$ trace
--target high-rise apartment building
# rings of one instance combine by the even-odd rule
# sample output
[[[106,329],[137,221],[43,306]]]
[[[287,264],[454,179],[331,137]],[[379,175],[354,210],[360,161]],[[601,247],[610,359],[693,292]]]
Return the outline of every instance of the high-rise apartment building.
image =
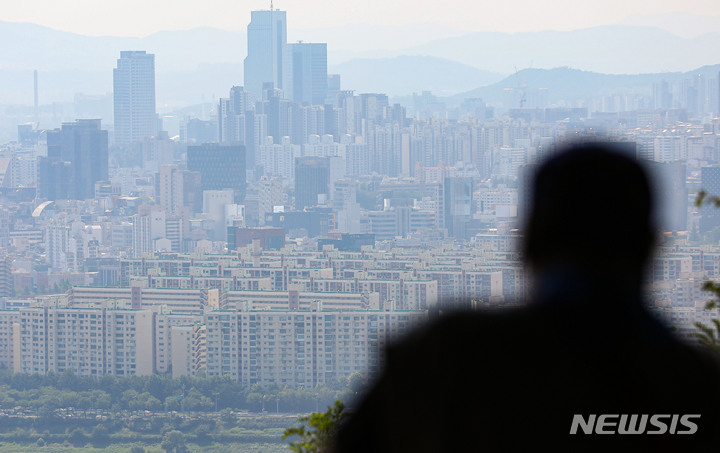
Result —
[[[290,310],[255,310],[251,309],[207,311],[205,315],[207,360],[206,367],[208,377],[227,376],[248,386],[255,384],[313,388],[319,384],[325,384],[358,371],[372,380],[379,374],[384,357],[384,348],[427,320],[427,312],[415,310],[393,310],[389,301],[383,309],[357,310],[342,310],[328,309],[320,301],[314,301],[310,307]]]
[[[119,376],[138,375],[148,375],[153,373],[153,349],[146,346],[153,342],[153,313],[149,310],[80,309],[57,308],[26,308],[20,310],[17,322],[20,326],[14,348],[14,371],[19,373],[44,374],[53,371],[59,373],[69,370],[80,376],[102,376],[108,374]]]
[[[327,60],[327,43],[309,43],[297,42],[286,47],[285,56],[283,88],[286,97],[296,103],[310,105],[324,105],[328,87]]]
[[[132,232],[133,236],[132,243],[133,253],[135,257],[140,257],[145,253],[156,250],[156,241],[165,237],[166,233],[166,212],[159,206],[153,206],[153,209],[132,216],[133,222]]]
[[[223,142],[236,142],[240,144],[246,145],[247,137],[247,127],[246,123],[247,113],[252,110],[249,94],[242,86],[232,86],[229,97],[220,99],[218,107],[218,141]]]
[[[244,86],[257,100],[262,97],[263,83],[271,82],[275,88],[283,89],[283,55],[286,45],[286,12],[272,9],[268,11],[251,11],[251,20],[247,30],[248,53],[244,61]]]
[[[253,110],[253,104],[250,93],[243,86],[233,86],[228,98],[221,98],[218,105],[218,142],[245,146],[246,168],[252,169],[260,163],[257,159],[257,147],[263,144],[268,135],[267,118],[263,109]]]
[[[156,111],[154,54],[148,54],[144,51],[121,51],[121,57],[117,61],[117,67],[113,72],[115,144],[129,144],[141,141],[147,137],[156,135],[158,121]]]
[[[176,165],[161,165],[158,177],[158,186],[157,191],[160,205],[164,208],[167,214],[176,216],[183,215],[189,220],[191,212],[200,212],[202,208],[202,194],[201,177],[200,173],[186,170],[182,170]]]

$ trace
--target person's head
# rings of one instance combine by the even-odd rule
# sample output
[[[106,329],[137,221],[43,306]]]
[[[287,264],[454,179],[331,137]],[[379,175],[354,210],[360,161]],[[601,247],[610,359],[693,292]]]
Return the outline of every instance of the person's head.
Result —
[[[525,260],[535,272],[558,268],[582,270],[621,275],[638,282],[652,249],[654,232],[652,217],[653,202],[648,178],[640,163],[607,144],[590,143],[572,146],[552,157],[539,168],[534,179],[531,210],[525,233]]]

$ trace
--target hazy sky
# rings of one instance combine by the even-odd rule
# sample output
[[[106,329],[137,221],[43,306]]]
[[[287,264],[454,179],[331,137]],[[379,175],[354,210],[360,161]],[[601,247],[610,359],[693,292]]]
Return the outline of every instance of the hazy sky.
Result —
[[[565,30],[617,23],[631,15],[679,12],[720,16],[720,0],[573,0],[508,0],[488,2],[473,0],[438,1],[432,0],[277,0],[274,7],[288,11],[288,28],[332,27],[352,23],[366,23],[384,25],[423,23],[434,23],[467,30],[507,31]],[[90,35],[142,36],[161,30],[178,30],[204,26],[211,26],[231,30],[244,30],[249,20],[249,10],[269,8],[270,1],[248,0],[94,0],[33,0],[13,1],[5,0],[0,11],[0,20],[15,22],[31,22],[58,29]]]

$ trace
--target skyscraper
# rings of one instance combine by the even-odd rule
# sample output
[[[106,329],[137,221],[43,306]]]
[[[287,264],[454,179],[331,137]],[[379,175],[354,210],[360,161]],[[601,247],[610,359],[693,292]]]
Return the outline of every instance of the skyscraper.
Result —
[[[187,146],[187,170],[200,172],[202,191],[233,189],[235,203],[240,203],[245,199],[246,173],[245,146],[237,145],[211,143],[206,143],[199,146]]]
[[[142,141],[146,137],[155,136],[157,132],[157,124],[155,88],[154,54],[148,54],[144,51],[121,51],[121,57],[117,61],[117,67],[113,72],[114,102],[114,120],[115,144],[129,144]]]
[[[263,82],[271,82],[275,88],[283,89],[283,55],[286,45],[286,12],[272,9],[268,11],[252,11],[247,33],[248,51],[247,56],[244,61],[244,86],[257,100],[262,97]]]
[[[40,158],[38,162],[38,189],[41,196],[50,200],[63,199],[86,199],[94,197],[95,183],[108,179],[108,132],[101,129],[101,119],[82,119],[72,123],[63,123],[62,128],[47,132],[48,156]]]
[[[686,165],[684,161],[677,160],[670,162],[664,162],[648,161],[644,162],[652,183],[651,187],[656,200],[664,200],[656,207],[657,224],[662,231],[683,231],[687,230],[688,199],[686,185]],[[711,175],[704,173],[705,178]]]
[[[296,103],[314,105],[324,105],[328,87],[327,60],[327,43],[307,43],[299,42],[286,46],[283,87],[286,97]]]
[[[701,182],[701,186],[708,194],[713,195],[720,193],[720,165],[709,165],[701,168],[701,172],[700,176]],[[701,217],[699,225],[699,232],[704,233],[720,226],[720,211],[710,204],[705,204],[700,210]]]
[[[468,228],[473,212],[473,183],[471,178],[461,177],[445,177],[444,181],[441,185],[444,193],[443,213],[445,226],[449,237],[454,237],[460,239],[467,239],[469,233]]]

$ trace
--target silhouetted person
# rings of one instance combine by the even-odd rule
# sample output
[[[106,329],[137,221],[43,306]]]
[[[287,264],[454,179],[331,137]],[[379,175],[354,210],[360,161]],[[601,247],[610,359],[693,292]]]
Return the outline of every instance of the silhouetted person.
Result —
[[[621,451],[715,451],[720,443],[720,374],[714,358],[679,341],[644,309],[641,298],[641,280],[653,246],[652,203],[649,182],[639,163],[601,144],[577,146],[558,154],[540,167],[535,179],[532,210],[525,235],[525,259],[534,277],[533,295],[527,308],[506,311],[466,312],[444,315],[388,350],[385,371],[338,435],[334,453],[381,452],[610,451]],[[629,425],[643,434],[617,434]]]

